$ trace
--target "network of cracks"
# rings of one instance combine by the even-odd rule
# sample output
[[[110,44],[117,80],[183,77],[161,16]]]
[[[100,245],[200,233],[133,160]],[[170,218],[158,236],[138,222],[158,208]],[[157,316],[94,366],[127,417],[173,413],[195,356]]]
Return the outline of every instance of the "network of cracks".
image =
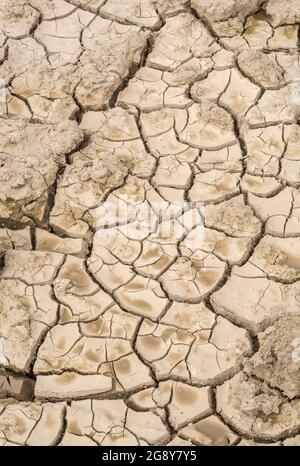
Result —
[[[0,433],[0,445],[300,445],[300,40],[300,0],[45,0],[0,0]]]

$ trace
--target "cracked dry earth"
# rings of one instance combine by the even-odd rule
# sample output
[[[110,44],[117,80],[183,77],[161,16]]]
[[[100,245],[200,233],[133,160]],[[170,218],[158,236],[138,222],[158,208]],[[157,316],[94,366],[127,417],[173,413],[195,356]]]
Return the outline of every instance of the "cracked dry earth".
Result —
[[[0,0],[1,115],[0,120],[0,297],[0,445],[300,445],[300,75],[299,44],[300,0],[42,0]],[[143,225],[133,208],[140,204],[153,212],[152,223]],[[175,205],[170,230],[165,229],[156,205],[166,210]],[[121,218],[112,225],[106,204],[118,211],[129,210],[126,226]],[[190,209],[187,223],[185,205]],[[111,234],[99,236],[106,228]]]

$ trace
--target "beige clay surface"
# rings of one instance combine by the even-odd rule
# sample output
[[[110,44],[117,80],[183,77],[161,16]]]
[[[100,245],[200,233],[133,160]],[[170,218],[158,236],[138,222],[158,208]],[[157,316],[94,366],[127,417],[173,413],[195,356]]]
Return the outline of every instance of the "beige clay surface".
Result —
[[[300,0],[0,0],[0,445],[171,445],[300,445]]]

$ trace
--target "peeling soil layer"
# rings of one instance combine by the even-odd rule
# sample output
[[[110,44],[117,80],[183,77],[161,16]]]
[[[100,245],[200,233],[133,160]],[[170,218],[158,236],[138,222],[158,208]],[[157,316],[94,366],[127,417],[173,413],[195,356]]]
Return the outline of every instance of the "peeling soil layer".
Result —
[[[300,445],[300,0],[0,0],[0,445],[173,445]]]

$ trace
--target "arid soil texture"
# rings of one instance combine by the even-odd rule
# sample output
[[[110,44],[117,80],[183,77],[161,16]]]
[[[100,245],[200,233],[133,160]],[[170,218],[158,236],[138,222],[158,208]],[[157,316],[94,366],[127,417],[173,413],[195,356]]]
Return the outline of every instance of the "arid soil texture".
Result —
[[[300,445],[300,76],[299,43],[300,0],[0,0],[0,366],[0,445]]]

